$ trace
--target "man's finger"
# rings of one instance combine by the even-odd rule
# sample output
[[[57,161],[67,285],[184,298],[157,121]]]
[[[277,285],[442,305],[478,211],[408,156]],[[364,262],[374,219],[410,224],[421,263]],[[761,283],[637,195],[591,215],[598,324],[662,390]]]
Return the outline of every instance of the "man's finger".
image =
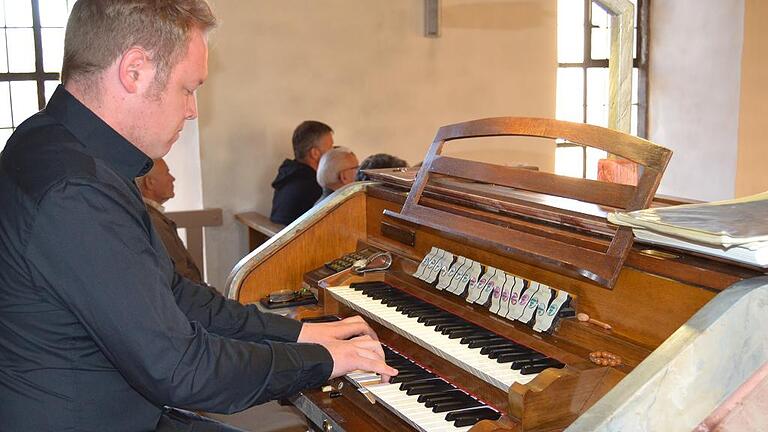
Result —
[[[375,354],[378,358],[383,359],[385,358],[384,352],[381,345],[378,341],[370,340],[360,340],[358,341],[354,341],[356,346],[363,349],[367,350]]]
[[[395,376],[399,373],[397,370],[387,365],[382,360],[376,360],[360,357],[361,369],[368,370],[379,374],[383,376],[385,375],[388,377]]]
[[[338,335],[340,339],[360,335],[367,335],[374,339],[378,340],[378,337],[371,327],[367,323],[363,322],[352,322],[350,323],[345,323],[344,326],[339,328],[340,334]]]
[[[344,319],[339,322],[341,323],[363,323],[365,322],[363,318],[359,315],[354,315],[356,316],[349,317]]]

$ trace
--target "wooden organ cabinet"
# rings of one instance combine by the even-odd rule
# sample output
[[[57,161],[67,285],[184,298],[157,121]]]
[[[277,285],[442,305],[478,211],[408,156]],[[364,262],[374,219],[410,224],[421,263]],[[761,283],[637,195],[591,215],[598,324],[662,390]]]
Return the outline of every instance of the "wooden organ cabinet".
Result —
[[[672,152],[645,140],[590,125],[531,118],[494,118],[441,127],[420,168],[373,171],[375,182],[353,184],[338,192],[242,260],[229,276],[227,296],[244,303],[255,302],[273,290],[309,284],[318,290],[320,314],[363,315],[388,348],[388,358],[408,380],[362,391],[353,383],[365,383],[364,373],[331,382],[335,394],[312,389],[296,397],[293,402],[322,430],[389,430],[555,431],[565,429],[628,374],[715,295],[735,283],[761,274],[758,270],[678,251],[633,243],[632,231],[606,223],[607,212],[670,204],[652,199]],[[441,155],[445,141],[502,135],[561,138],[607,151],[642,166],[638,186],[613,184],[458,159]],[[388,251],[394,259],[389,270],[358,275],[348,269],[337,273],[317,269],[345,254],[362,249]]]

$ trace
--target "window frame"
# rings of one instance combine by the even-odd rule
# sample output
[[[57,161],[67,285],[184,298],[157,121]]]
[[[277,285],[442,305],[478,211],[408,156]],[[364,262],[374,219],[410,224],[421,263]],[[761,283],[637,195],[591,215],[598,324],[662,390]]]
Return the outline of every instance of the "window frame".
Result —
[[[35,72],[8,72],[0,73],[0,82],[27,81],[35,81],[37,88],[37,100],[39,109],[43,109],[46,103],[45,94],[45,81],[58,81],[60,78],[60,73],[56,72],[45,72],[43,64],[42,29],[40,14],[39,4],[38,0],[30,0],[32,11],[32,25],[35,55]],[[6,42],[6,53],[8,47]],[[14,112],[11,112],[12,117]]]
[[[647,138],[648,134],[648,74],[649,52],[648,47],[649,25],[649,14],[650,0],[637,0],[636,47],[636,56],[633,60],[633,67],[638,69],[638,82],[637,121],[637,137]],[[592,59],[592,6],[594,2],[599,7],[593,0],[583,0],[584,6],[584,19],[583,23],[584,53],[582,62],[574,62],[558,63],[558,69],[565,68],[579,68],[583,69],[582,78],[583,91],[582,96],[583,113],[582,122],[587,123],[588,76],[587,70],[591,68],[609,68],[609,59]],[[582,147],[582,178],[587,178],[587,147],[576,143],[566,142],[556,142],[556,148]]]

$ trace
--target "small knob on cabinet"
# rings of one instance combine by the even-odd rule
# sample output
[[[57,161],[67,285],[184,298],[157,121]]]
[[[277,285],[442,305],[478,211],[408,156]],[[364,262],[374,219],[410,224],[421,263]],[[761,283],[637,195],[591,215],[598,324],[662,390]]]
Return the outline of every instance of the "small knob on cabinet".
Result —
[[[328,419],[324,419],[323,421],[322,430],[325,432],[332,432],[333,430],[333,426],[329,420]]]

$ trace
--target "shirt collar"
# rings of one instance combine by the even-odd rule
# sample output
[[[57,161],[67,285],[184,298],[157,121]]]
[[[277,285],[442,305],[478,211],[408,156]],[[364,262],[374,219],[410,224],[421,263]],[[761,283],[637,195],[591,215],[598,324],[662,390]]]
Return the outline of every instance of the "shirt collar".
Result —
[[[136,177],[146,174],[152,167],[153,163],[151,159],[116,131],[78,100],[60,84],[46,106],[45,111],[57,120],[83,144],[85,153],[105,161],[116,171],[123,176],[132,180]]]
[[[164,206],[157,202],[151,199],[144,197],[142,197],[143,201],[148,205],[154,208],[160,212],[160,213],[164,213],[166,211],[165,210]]]

